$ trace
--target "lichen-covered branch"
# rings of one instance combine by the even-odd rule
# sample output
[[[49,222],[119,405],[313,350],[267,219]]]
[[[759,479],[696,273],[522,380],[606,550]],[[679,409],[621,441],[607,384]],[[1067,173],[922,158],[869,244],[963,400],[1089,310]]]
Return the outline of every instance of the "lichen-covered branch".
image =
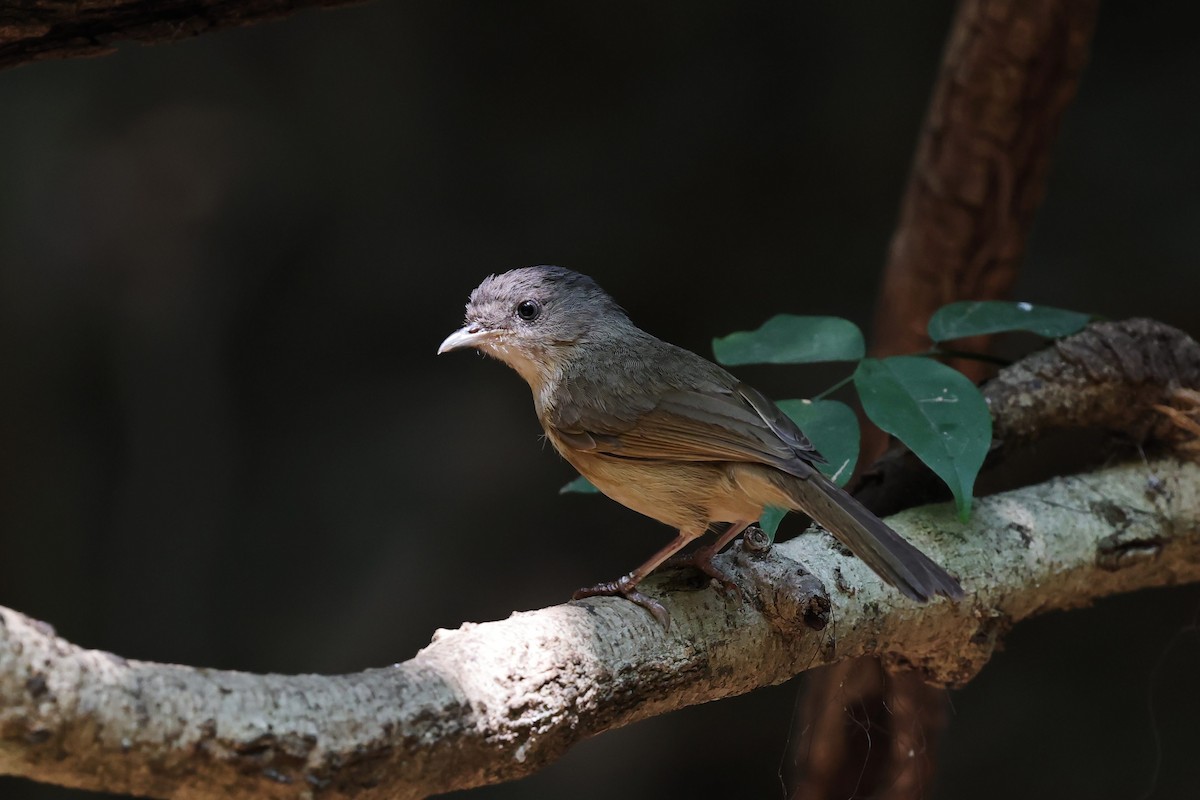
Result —
[[[174,41],[218,29],[250,24],[282,17],[305,8],[344,5],[362,0],[154,0],[94,0],[68,3],[57,0],[30,0],[26,2],[0,4],[0,69],[42,59],[104,55],[113,51],[117,42],[124,40],[145,43]]]
[[[954,685],[967,681],[986,663],[999,636],[1016,622],[1044,611],[1077,607],[1117,592],[1200,580],[1200,465],[1168,459],[1066,478],[981,500],[970,524],[959,523],[950,506],[925,507],[894,516],[889,523],[962,578],[969,599],[917,607],[883,585],[825,534],[811,533],[761,553],[739,545],[724,559],[747,595],[740,601],[711,587],[688,587],[689,573],[669,573],[648,584],[671,608],[674,624],[668,633],[635,605],[613,598],[589,599],[436,634],[431,645],[403,664],[340,677],[261,675],[132,661],[65,643],[47,626],[12,611],[0,610],[0,772],[80,787],[162,797],[211,798],[408,798],[520,777],[535,771],[584,737],[672,710],[780,682],[810,667],[869,653],[920,672],[927,680]]]

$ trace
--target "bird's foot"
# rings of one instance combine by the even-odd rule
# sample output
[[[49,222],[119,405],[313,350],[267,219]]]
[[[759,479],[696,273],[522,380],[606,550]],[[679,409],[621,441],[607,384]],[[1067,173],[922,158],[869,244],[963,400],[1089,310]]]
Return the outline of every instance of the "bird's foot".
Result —
[[[708,548],[702,548],[691,553],[675,555],[668,559],[663,566],[671,568],[689,567],[700,571],[711,578],[716,580],[724,592],[740,597],[740,588],[725,572],[714,564],[712,560],[715,553]]]
[[[670,614],[662,604],[639,591],[631,575],[626,575],[614,581],[604,582],[591,587],[581,588],[572,595],[572,600],[578,600],[590,597],[601,596],[622,596],[648,611],[665,630],[669,631],[670,625]]]

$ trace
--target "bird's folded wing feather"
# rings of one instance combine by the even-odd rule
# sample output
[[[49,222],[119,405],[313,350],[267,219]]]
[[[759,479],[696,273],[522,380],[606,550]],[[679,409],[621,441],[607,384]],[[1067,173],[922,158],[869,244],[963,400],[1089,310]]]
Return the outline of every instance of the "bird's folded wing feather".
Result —
[[[811,473],[811,464],[825,461],[796,425],[764,396],[742,383],[731,386],[710,385],[699,388],[675,389],[649,395],[622,398],[622,403],[610,405],[594,394],[586,403],[572,403],[570,414],[551,414],[548,421],[563,442],[575,449],[626,459],[693,461],[728,461],[766,464],[802,477]],[[607,410],[620,407],[620,412]]]

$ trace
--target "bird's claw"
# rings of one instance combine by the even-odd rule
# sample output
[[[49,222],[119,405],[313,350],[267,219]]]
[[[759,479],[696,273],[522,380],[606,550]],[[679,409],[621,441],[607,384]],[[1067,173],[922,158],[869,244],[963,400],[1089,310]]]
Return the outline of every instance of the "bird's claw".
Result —
[[[578,600],[590,597],[603,596],[620,596],[627,599],[648,611],[666,632],[670,629],[670,614],[660,602],[640,592],[628,575],[614,581],[604,582],[591,587],[582,588],[573,593],[572,600]]]

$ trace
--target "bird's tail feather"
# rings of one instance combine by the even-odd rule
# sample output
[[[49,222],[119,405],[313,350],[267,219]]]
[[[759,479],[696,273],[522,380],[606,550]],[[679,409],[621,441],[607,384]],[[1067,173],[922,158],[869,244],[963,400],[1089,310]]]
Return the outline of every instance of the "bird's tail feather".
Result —
[[[937,593],[955,600],[962,598],[964,594],[959,582],[931,559],[903,538],[849,494],[815,471],[809,478],[793,478],[787,487],[796,507],[832,533],[883,579],[913,600],[924,602]]]

